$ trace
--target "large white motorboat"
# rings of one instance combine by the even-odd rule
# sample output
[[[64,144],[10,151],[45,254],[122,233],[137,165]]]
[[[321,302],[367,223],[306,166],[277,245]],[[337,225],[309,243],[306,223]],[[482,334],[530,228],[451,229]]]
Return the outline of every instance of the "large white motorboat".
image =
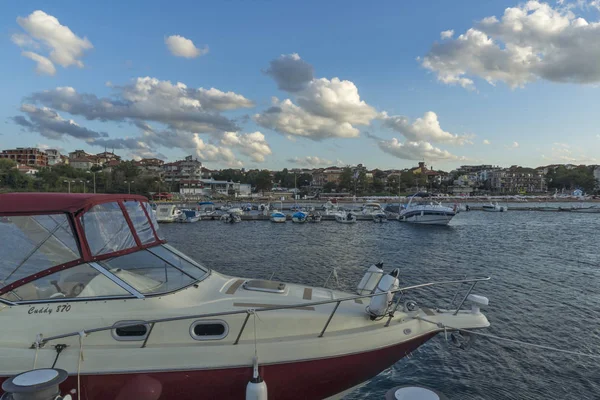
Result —
[[[384,214],[384,213],[383,209],[379,203],[367,203],[363,205],[362,206],[360,212],[363,216],[364,215],[372,216],[380,214]]]
[[[158,222],[163,223],[169,223],[177,221],[181,217],[183,213],[177,206],[170,204],[161,204],[156,207],[156,218]]]
[[[336,222],[342,223],[345,224],[351,224],[356,223],[357,220],[356,215],[351,212],[339,211],[339,212],[335,214],[335,218]]]
[[[210,217],[215,216],[218,214],[214,203],[209,201],[198,202],[198,211],[201,217]]]
[[[491,201],[489,204],[485,204],[481,207],[483,211],[494,212],[504,212],[508,211],[508,207],[504,205],[502,206],[498,204],[498,202],[493,203]]]
[[[61,384],[61,391],[78,400],[134,399],[143,400],[244,399],[246,391],[274,400],[321,399],[339,397],[402,359],[439,332],[489,327],[489,323],[478,307],[489,302],[484,297],[471,294],[474,286],[488,277],[441,281],[401,287],[399,270],[385,274],[380,265],[370,267],[354,293],[267,280],[230,277],[209,269],[165,243],[145,197],[133,195],[13,193],[0,195],[0,327],[0,382],[28,369],[56,367],[67,371],[70,377]],[[470,282],[468,293],[454,294],[458,301],[440,308],[420,306],[406,296],[420,289],[437,285],[457,285],[461,291]],[[448,304],[447,299],[438,298],[440,304]],[[471,309],[463,309],[465,302],[471,303]]]
[[[197,222],[201,219],[201,215],[199,211],[195,210],[188,209],[184,209],[183,208],[182,213],[176,221],[176,222],[187,223],[192,223]]]
[[[426,193],[416,193],[410,198],[406,207],[400,209],[398,220],[402,222],[431,225],[447,225],[456,214],[455,210],[453,208],[445,206],[438,202],[434,202],[430,200],[423,200],[429,195]],[[420,200],[415,200],[417,198]]]
[[[338,213],[339,212],[339,208],[338,205],[330,201],[327,201],[322,207],[323,210],[325,215],[334,215]]]

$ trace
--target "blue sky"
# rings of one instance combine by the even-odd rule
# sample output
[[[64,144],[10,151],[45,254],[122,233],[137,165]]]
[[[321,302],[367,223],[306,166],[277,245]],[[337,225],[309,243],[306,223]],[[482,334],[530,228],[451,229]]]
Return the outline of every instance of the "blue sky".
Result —
[[[600,76],[600,34],[598,1],[554,2],[464,1],[458,3],[441,1],[393,1],[370,4],[358,1],[302,2],[183,2],[131,1],[82,4],[76,1],[3,3],[0,18],[0,72],[4,77],[0,108],[0,148],[36,145],[101,152],[106,145],[125,157],[159,156],[173,159],[194,153],[210,168],[236,167],[271,168],[363,163],[372,168],[404,168],[423,160],[437,168],[450,169],[462,164],[479,163],[534,166],[555,163],[595,163],[600,144],[597,104]],[[285,86],[288,80],[298,83],[293,89]]]

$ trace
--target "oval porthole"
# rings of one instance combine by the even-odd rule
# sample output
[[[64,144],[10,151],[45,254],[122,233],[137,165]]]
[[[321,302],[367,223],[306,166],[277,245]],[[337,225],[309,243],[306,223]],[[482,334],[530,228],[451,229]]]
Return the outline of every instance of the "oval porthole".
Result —
[[[136,325],[130,325],[139,322],[144,322],[142,321],[120,321],[115,323],[111,333],[114,339],[120,341],[134,341],[145,340],[148,334],[149,330],[149,325],[141,323]]]
[[[226,322],[221,320],[201,320],[193,322],[190,328],[190,334],[194,340],[218,340],[222,339],[226,337],[228,333],[228,326]]]

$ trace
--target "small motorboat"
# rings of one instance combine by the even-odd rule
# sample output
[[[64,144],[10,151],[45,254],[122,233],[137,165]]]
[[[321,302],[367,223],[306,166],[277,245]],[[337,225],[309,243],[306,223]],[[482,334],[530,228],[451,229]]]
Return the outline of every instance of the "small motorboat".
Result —
[[[375,214],[372,214],[373,221],[377,223],[382,223],[387,222],[387,216],[384,211]]]
[[[383,209],[379,203],[374,203],[370,202],[365,204],[361,207],[361,211],[360,211],[362,215],[369,215],[373,216],[379,214],[383,212]]]
[[[198,213],[199,211],[201,217],[207,216],[207,217],[211,216],[215,216],[217,213],[217,211],[214,203],[209,201],[205,201],[207,202],[199,202],[198,205],[199,206]]]
[[[325,213],[325,215],[334,215],[339,212],[339,209],[337,205],[330,201],[327,201],[322,207],[322,208]]]
[[[236,223],[241,222],[241,216],[237,214],[233,213],[225,213],[227,214],[223,214],[220,218],[220,220],[226,223]]]
[[[292,222],[297,223],[303,223],[307,222],[307,219],[308,215],[306,212],[302,211],[298,211],[292,214]]]
[[[340,223],[349,224],[357,223],[356,222],[357,220],[356,215],[350,212],[340,212],[336,214],[335,215],[335,220]]]
[[[309,213],[307,220],[310,223],[316,223],[321,222],[322,218],[321,214],[319,213]]]
[[[184,209],[183,208],[182,213],[176,221],[176,222],[185,223],[193,223],[198,221],[201,219],[201,215],[199,211],[188,209]]]
[[[507,206],[501,206],[497,203],[499,202],[492,203],[490,202],[489,204],[485,204],[481,207],[483,211],[494,212],[504,212],[508,211],[508,210]]]
[[[270,214],[270,219],[272,222],[279,223],[285,223],[286,221],[286,214],[285,214],[282,212],[275,210]]]
[[[170,223],[174,222],[182,216],[182,212],[177,206],[173,205],[169,205],[162,204],[156,207],[156,218],[157,222],[162,223]]]

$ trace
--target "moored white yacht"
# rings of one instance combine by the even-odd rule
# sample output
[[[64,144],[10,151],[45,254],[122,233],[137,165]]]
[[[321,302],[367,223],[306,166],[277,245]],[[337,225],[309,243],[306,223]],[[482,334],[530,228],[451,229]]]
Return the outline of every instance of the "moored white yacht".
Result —
[[[217,215],[217,210],[214,203],[209,201],[204,201],[206,202],[199,202],[198,205],[198,211],[201,217],[206,217],[213,216]]]
[[[327,201],[322,207],[323,210],[325,215],[334,215],[338,213],[339,212],[339,208],[337,204],[332,203],[331,201]]]
[[[183,213],[177,206],[170,204],[161,204],[156,206],[156,218],[158,222],[163,223],[169,223],[174,222],[181,217]]]
[[[498,202],[493,203],[491,202],[488,204],[484,204],[482,207],[483,211],[494,212],[504,212],[508,211],[508,207],[499,205]]]
[[[431,225],[447,225],[456,214],[455,210],[450,207],[444,206],[440,203],[435,203],[431,201],[415,201],[416,196],[417,197],[421,198],[429,196],[426,194],[420,193],[416,193],[410,198],[406,207],[400,209],[398,220],[402,222]]]
[[[182,213],[176,221],[176,222],[187,223],[192,223],[197,222],[201,219],[201,215],[199,211],[195,210],[188,209],[184,209],[183,208]]]
[[[479,309],[488,299],[470,294],[476,283],[490,278],[480,278],[434,282],[400,288],[398,269],[385,275],[378,265],[370,268],[354,294],[297,284],[225,276],[200,264],[170,246],[163,239],[145,198],[134,195],[16,193],[0,195],[0,239],[3,245],[0,251],[0,382],[25,370],[54,367],[66,370],[69,376],[60,389],[78,400],[132,399],[150,400],[243,399],[254,369],[265,382],[269,400],[324,399],[342,394],[378,374],[443,330],[488,328],[489,322]],[[469,291],[447,309],[420,307],[406,296],[421,288],[437,285],[460,285],[471,282]],[[466,301],[473,304],[470,310],[461,309]]]
[[[351,212],[339,211],[339,212],[335,214],[335,218],[336,222],[342,223],[345,224],[351,224],[356,223],[357,220],[356,215]]]
[[[372,216],[384,213],[383,209],[379,203],[365,203],[361,208],[361,214],[364,215]]]

